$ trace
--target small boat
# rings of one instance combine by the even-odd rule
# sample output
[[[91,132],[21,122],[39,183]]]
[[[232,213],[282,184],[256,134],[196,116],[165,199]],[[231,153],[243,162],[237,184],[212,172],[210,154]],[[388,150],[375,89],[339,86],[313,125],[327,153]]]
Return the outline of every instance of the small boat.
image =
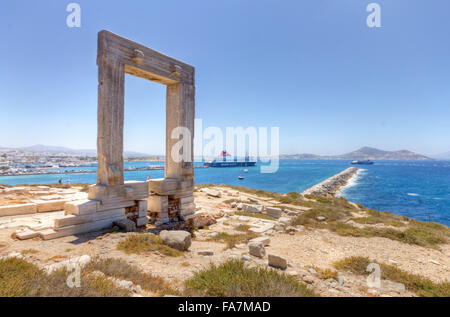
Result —
[[[239,180],[243,180],[245,178],[243,176],[239,176],[238,178]]]
[[[352,161],[351,164],[356,165],[373,165],[374,163],[373,161],[369,160],[354,160],[356,161]]]
[[[244,173],[248,173],[248,169],[244,169]]]

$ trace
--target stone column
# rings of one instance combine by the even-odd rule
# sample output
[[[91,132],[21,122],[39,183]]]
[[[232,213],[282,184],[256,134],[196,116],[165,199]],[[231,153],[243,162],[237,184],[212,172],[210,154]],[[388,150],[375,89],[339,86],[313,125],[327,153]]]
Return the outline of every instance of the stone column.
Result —
[[[98,158],[98,163],[97,184],[109,186],[124,185],[123,148],[124,107],[124,84],[125,78],[124,65],[118,61],[109,59],[101,55],[98,59],[99,80],[98,93],[98,136],[97,140]]]
[[[181,178],[185,179],[193,176],[193,148],[194,128],[195,106],[195,90],[194,86],[181,83],[167,85],[166,104],[166,159],[165,178]],[[189,142],[191,149],[191,153],[190,162],[176,162],[172,157],[172,148],[179,140],[171,138],[172,131],[178,127],[184,127],[189,129],[191,136]]]

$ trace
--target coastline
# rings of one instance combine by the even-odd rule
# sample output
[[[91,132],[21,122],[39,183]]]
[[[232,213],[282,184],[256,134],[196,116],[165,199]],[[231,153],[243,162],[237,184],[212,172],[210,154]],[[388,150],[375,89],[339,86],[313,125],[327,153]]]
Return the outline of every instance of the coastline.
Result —
[[[302,192],[303,195],[324,196],[334,196],[338,193],[340,189],[346,185],[350,179],[355,176],[360,169],[353,167],[349,167],[343,171],[317,184]]]

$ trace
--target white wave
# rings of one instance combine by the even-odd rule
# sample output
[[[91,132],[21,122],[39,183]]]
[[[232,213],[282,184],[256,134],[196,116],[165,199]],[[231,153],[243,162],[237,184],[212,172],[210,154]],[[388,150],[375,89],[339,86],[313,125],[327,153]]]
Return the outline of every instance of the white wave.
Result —
[[[359,181],[360,180],[362,176],[368,170],[366,169],[358,169],[358,170],[347,182],[347,184],[341,187],[336,194],[336,197],[343,197],[346,190],[357,185],[358,185]]]
[[[420,194],[414,193],[409,193],[406,195],[411,196],[420,196]]]

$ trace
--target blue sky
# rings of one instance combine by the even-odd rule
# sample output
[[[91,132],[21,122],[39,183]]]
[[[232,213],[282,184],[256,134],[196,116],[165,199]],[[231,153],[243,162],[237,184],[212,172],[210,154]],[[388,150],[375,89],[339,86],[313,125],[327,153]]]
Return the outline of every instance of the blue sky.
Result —
[[[96,64],[97,32],[105,29],[136,41],[196,67],[196,115],[203,120],[203,126],[276,126],[280,127],[280,151],[287,154],[298,153],[339,154],[367,145],[388,150],[407,149],[426,154],[433,154],[450,151],[450,18],[450,1],[443,0],[378,0],[382,10],[382,28],[368,28],[366,6],[373,1],[347,0],[268,1],[264,0],[120,1],[78,0],[82,10],[81,28],[67,28],[66,23],[66,6],[72,1],[56,0],[35,1],[23,0],[7,0],[0,5],[0,36],[2,43],[0,53],[0,146],[26,146],[34,144],[59,145],[75,148],[96,148],[97,69]],[[165,86],[126,76],[125,149],[155,154],[164,153],[165,117]]]

